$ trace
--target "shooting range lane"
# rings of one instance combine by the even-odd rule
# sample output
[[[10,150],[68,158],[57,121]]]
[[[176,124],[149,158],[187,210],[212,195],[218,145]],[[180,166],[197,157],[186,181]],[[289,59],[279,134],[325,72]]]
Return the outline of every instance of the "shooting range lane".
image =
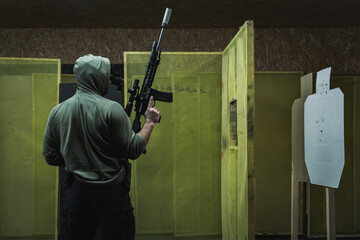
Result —
[[[135,207],[137,234],[150,234],[168,233],[178,236],[221,235],[220,176],[220,147],[221,79],[221,53],[168,53],[164,52],[161,56],[161,61],[153,85],[154,89],[167,92],[173,92],[174,103],[155,102],[162,115],[161,123],[157,124],[151,138],[145,155],[133,162],[133,175],[131,196]],[[126,52],[124,57],[125,61],[125,89],[130,88],[137,77],[142,82],[149,53]],[[129,96],[127,92],[125,99]]]

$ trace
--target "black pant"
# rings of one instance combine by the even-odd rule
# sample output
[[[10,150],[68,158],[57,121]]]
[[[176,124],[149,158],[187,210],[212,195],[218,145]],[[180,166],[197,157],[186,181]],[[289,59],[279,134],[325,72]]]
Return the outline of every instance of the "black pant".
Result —
[[[61,240],[90,240],[95,239],[95,235],[103,240],[133,240],[135,236],[135,228],[133,211],[128,193],[121,184],[104,187],[95,187],[84,185],[76,180],[75,180],[71,186],[70,193],[64,208],[64,222],[61,231]]]

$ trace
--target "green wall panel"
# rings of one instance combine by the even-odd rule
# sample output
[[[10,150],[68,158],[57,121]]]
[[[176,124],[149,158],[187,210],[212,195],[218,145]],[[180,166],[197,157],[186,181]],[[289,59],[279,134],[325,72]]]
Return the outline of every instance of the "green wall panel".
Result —
[[[300,82],[301,72],[255,72],[255,97],[256,113],[254,133],[255,150],[255,229],[257,233],[271,233],[273,234],[290,233],[291,205],[291,113],[294,100],[300,97]]]

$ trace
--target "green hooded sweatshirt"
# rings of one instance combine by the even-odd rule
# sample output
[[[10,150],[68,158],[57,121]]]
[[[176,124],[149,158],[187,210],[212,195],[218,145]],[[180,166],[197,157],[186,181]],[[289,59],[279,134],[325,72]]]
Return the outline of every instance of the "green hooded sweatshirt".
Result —
[[[119,103],[109,100],[103,97],[106,93],[108,88],[110,76],[110,61],[106,58],[95,56],[90,54],[79,58],[76,62],[74,68],[74,72],[78,84],[78,88],[74,96],[53,108],[49,116],[44,136],[43,155],[48,165],[65,166],[66,171],[70,172],[81,182],[93,185],[111,185],[119,183],[124,179],[125,171],[123,164],[124,158],[136,159],[144,152],[146,144],[143,138],[132,130],[130,121],[122,107]]]

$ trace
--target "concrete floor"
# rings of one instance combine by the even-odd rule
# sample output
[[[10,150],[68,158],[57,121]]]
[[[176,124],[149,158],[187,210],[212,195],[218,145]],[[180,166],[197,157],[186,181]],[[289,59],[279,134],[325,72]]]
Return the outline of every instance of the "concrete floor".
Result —
[[[54,236],[32,236],[30,237],[0,237],[0,240],[54,240]]]
[[[221,236],[201,236],[193,237],[195,236],[187,237],[176,237],[168,235],[160,235],[144,236],[138,235],[140,236],[136,236],[135,240],[221,240]],[[54,240],[54,236],[34,236],[32,237],[0,237],[0,240]],[[291,236],[256,236],[256,240],[291,240]],[[340,237],[342,238],[337,237],[336,240],[360,240],[360,237]],[[299,237],[299,240],[326,240],[326,238],[311,238],[307,239],[303,237]]]

